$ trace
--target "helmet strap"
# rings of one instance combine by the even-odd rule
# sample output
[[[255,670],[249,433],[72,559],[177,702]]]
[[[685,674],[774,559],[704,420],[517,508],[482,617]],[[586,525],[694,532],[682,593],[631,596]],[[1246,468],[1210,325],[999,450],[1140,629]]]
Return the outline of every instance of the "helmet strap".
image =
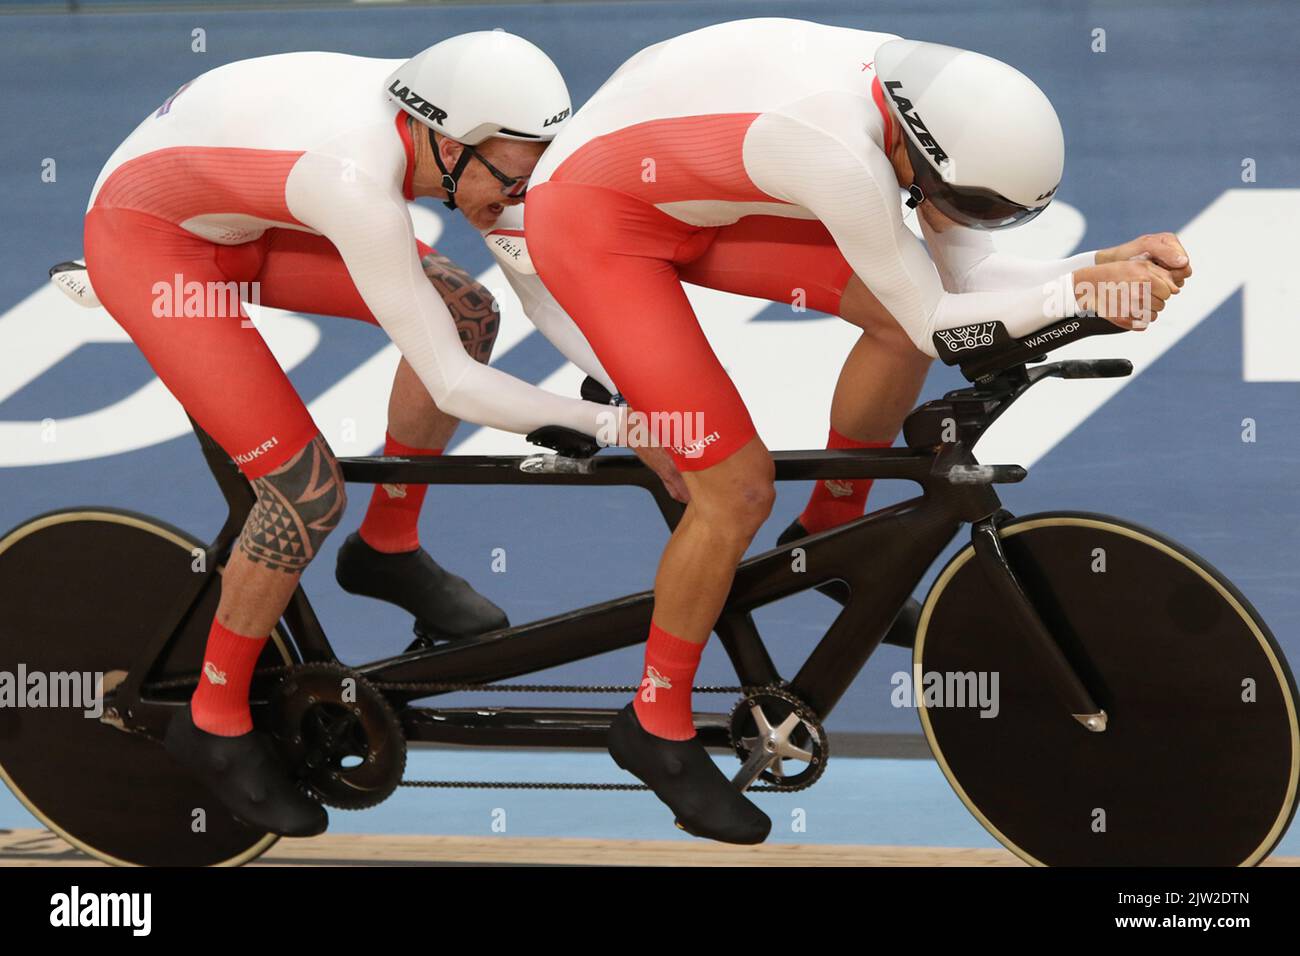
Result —
[[[449,194],[443,205],[452,210],[457,209],[456,198],[459,178],[463,173],[471,157],[469,149],[463,149],[454,169],[448,170],[441,157],[435,137],[435,132],[430,126],[428,135],[430,144],[436,164],[442,174],[441,186]]]
[[[909,198],[905,204],[908,209],[914,209],[926,200],[923,192],[918,185],[913,184],[908,187]]]

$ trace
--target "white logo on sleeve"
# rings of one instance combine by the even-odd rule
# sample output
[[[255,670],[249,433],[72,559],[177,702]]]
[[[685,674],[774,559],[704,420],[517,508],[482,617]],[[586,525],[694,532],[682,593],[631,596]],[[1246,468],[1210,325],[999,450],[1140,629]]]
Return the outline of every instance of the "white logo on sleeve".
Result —
[[[936,333],[951,352],[958,352],[986,346],[993,344],[999,322],[988,322],[962,326],[947,330],[941,330]]]

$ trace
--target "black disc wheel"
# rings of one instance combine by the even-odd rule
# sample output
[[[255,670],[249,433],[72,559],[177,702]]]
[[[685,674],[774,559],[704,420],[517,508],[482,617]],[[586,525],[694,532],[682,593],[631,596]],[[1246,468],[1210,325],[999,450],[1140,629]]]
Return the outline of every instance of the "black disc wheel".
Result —
[[[76,674],[110,689],[165,627],[184,611],[177,599],[194,590],[200,544],[184,533],[148,516],[107,509],[74,509],[47,514],[19,526],[0,538],[0,671],[15,674],[63,675],[64,688],[76,688]],[[0,707],[0,777],[40,822],[80,850],[111,864],[170,866],[239,865],[255,858],[276,842],[277,836],[242,825],[173,762],[159,743],[101,720],[95,706],[67,706],[70,696],[57,706]],[[197,674],[221,587],[216,580],[185,620],[159,677]],[[289,646],[277,631],[258,667],[287,664],[292,660]]]
[[[1104,713],[1091,730],[1063,706],[1047,684],[1010,612],[998,599],[972,546],[961,550],[940,574],[924,606],[914,651],[918,709],[933,753],[957,795],[990,833],[1024,860],[1039,865],[1237,866],[1258,864],[1281,839],[1295,811],[1300,760],[1295,683],[1280,649],[1258,614],[1230,583],[1200,558],[1149,530],[1101,515],[1055,513],[1021,517],[999,528],[1007,560],[1075,673]],[[925,687],[964,690],[926,701]]]

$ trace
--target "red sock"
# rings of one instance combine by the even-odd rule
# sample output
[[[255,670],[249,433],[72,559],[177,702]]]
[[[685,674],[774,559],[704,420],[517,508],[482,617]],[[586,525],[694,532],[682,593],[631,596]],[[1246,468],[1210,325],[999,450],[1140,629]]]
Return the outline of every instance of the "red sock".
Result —
[[[419,513],[427,490],[427,485],[383,484],[375,486],[369,506],[359,530],[361,538],[374,549],[388,553],[409,552],[419,547],[418,524]],[[437,456],[442,454],[442,449],[419,449],[404,445],[387,434],[384,449],[384,455],[411,457],[416,456]]]
[[[830,479],[819,481],[813,491],[807,506],[798,520],[808,533],[818,533],[851,521],[863,515],[868,494],[873,484],[873,479]],[[893,442],[866,442],[848,438],[840,434],[832,427],[827,440],[827,449],[889,448]]]
[[[646,645],[645,662],[641,684],[634,701],[634,709],[641,726],[651,734],[670,740],[686,740],[695,736],[691,705],[691,690],[704,645],[684,641],[664,631],[652,622]]]
[[[201,729],[220,736],[240,736],[253,728],[249,705],[249,688],[256,663],[269,636],[254,638],[240,635],[222,626],[214,618],[204,655],[204,662],[198,688],[191,699],[192,712],[195,725]]]

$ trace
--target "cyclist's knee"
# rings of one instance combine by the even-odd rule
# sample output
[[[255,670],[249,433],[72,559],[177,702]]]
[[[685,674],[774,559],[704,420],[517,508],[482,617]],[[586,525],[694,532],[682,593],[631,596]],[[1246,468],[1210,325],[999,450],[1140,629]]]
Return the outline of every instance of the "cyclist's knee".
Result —
[[[714,534],[725,541],[739,545],[742,549],[751,541],[771,512],[775,498],[774,486],[756,483],[737,485],[730,494],[720,501],[711,502],[700,515]]]
[[[732,458],[714,474],[700,473],[702,479],[691,483],[692,505],[696,507],[697,519],[706,523],[716,535],[747,544],[771,513],[775,501],[774,464],[764,448],[761,454],[746,455],[744,462]]]
[[[301,572],[318,552],[325,538],[338,525],[347,503],[346,488],[339,463],[322,437],[317,435],[287,461],[273,471],[252,481],[257,500],[245,523],[239,545],[242,552],[253,561],[273,569],[293,573]]]
[[[743,482],[737,490],[735,517],[738,523],[738,531],[748,540],[753,537],[772,512],[776,495],[773,479],[756,478],[755,480]]]

